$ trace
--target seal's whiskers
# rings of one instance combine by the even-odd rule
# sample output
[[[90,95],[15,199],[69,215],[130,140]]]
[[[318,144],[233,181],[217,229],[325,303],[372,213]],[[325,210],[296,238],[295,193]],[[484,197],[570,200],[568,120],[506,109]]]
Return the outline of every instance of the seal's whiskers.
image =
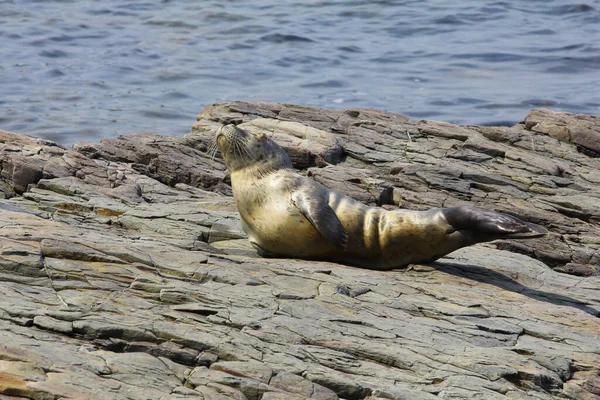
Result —
[[[206,152],[209,157],[211,162],[215,160],[216,155],[220,152],[218,145],[215,139],[213,139],[208,143]]]
[[[232,143],[234,146],[234,151],[236,155],[241,157],[253,160],[257,160],[256,159],[242,140],[238,137],[234,137],[233,141],[232,139]]]

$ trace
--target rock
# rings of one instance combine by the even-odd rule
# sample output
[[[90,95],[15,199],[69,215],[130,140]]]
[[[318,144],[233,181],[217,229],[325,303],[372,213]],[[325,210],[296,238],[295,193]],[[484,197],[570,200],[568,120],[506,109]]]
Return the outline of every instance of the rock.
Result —
[[[419,121],[388,112],[363,109],[341,111],[286,104],[234,102],[216,104],[203,111],[186,138],[141,134],[75,145],[73,150],[30,136],[0,132],[0,298],[0,398],[177,399],[464,399],[593,399],[600,393],[600,309],[599,160],[593,139],[598,127],[597,118],[534,110],[524,123],[511,128],[462,126],[432,121]],[[370,271],[332,263],[257,257],[242,230],[224,166],[208,149],[216,128],[228,122],[243,123],[248,130],[274,135],[293,156],[294,163],[314,179],[371,205],[416,209],[471,204],[509,213],[545,226],[552,234],[529,242],[504,241],[462,249],[430,265],[414,265],[404,270]]]
[[[289,373],[283,372],[272,378],[270,384],[275,387],[279,388],[291,393],[296,393],[305,397],[306,398],[310,398],[324,400],[335,400],[339,398],[333,391],[322,386],[307,380],[297,375]]]
[[[287,151],[294,164],[299,168],[306,168],[317,165],[322,166],[329,164],[338,164],[341,160],[342,154],[342,149],[333,133],[310,127],[298,122],[285,121],[263,118],[257,118],[240,125],[245,129],[249,129],[257,133],[262,133],[269,136]]]
[[[552,137],[568,143],[573,143],[584,153],[594,157],[600,157],[600,122],[597,117],[586,115],[577,115],[561,112],[556,112],[545,109],[538,109],[531,112],[525,119],[525,125],[526,129],[536,132],[547,134]]]
[[[254,379],[264,383],[269,383],[273,374],[272,369],[262,363],[227,361],[213,363],[210,367],[210,369],[217,371],[225,372],[232,375]]]

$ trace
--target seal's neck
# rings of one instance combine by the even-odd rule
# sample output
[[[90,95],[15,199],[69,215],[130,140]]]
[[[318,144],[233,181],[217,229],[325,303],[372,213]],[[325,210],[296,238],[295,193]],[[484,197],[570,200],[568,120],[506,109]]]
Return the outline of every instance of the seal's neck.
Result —
[[[238,171],[240,176],[251,177],[258,179],[261,179],[268,176],[281,170],[290,170],[294,169],[290,166],[273,165],[266,163],[260,163],[250,165]],[[233,173],[232,178],[233,180]]]

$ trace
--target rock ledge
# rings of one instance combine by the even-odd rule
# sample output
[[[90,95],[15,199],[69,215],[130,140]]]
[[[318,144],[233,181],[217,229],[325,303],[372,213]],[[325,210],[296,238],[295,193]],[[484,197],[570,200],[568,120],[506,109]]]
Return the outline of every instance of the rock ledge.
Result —
[[[71,151],[43,139],[0,131],[0,262],[0,399],[308,399],[598,399],[600,392],[600,121],[594,117],[534,109],[522,124],[512,127],[457,126],[368,109],[328,110],[291,104],[234,102],[215,104],[200,113],[191,133],[182,138],[146,134],[129,135],[94,143],[78,142]],[[231,122],[242,123],[247,129],[272,135],[290,154],[296,167],[324,184],[367,203],[415,209],[471,204],[509,213],[545,226],[553,233],[549,237],[523,242],[499,242],[462,249],[431,265],[415,265],[405,270],[370,271],[332,263],[257,258],[240,226],[223,163],[205,151],[218,125]]]

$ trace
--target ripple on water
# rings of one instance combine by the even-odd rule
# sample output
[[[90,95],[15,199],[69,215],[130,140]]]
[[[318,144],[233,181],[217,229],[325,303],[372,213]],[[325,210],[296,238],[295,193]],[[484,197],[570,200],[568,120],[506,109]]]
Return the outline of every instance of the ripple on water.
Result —
[[[205,20],[209,22],[215,21],[216,22],[233,22],[246,21],[248,17],[245,17],[239,14],[230,13],[226,12],[209,12],[204,15]]]
[[[501,62],[508,62],[523,61],[529,57],[524,55],[511,53],[489,52],[485,53],[465,54],[456,54],[451,56],[451,58],[460,59],[470,59],[479,60],[479,61],[496,63]]]
[[[555,106],[559,104],[557,101],[548,99],[529,99],[521,102],[520,104],[523,105],[530,107],[550,107]]]
[[[172,100],[177,100],[188,99],[192,97],[188,94],[180,91],[169,91],[169,92],[162,94],[160,98],[165,101]]]
[[[435,106],[444,106],[449,107],[459,105],[473,105],[477,104],[480,105],[486,102],[480,99],[474,98],[468,98],[461,97],[453,99],[433,100],[428,103]]]
[[[247,50],[254,49],[256,46],[254,44],[248,43],[239,43],[237,42],[232,44],[227,47],[230,50]]]
[[[350,45],[348,46],[341,46],[336,48],[339,50],[349,53],[363,53],[363,49],[361,47],[354,45]]]
[[[150,21],[145,21],[144,24],[170,28],[177,28],[194,29],[199,28],[197,24],[186,23],[181,21],[165,20],[148,20]]]
[[[373,58],[369,61],[376,63],[381,64],[406,64],[409,60],[406,53],[391,52],[387,52],[382,55]]]
[[[535,30],[526,32],[527,35],[553,35],[558,33],[554,30],[550,29],[541,29],[539,30]]]
[[[172,110],[160,108],[154,108],[156,109],[145,110],[141,110],[137,112],[144,117],[162,119],[179,120],[186,115],[179,112]]]
[[[262,41],[274,43],[299,42],[313,42],[313,40],[309,38],[302,36],[291,34],[284,34],[276,33],[274,34],[270,34],[262,36],[261,39]]]
[[[389,27],[383,30],[393,37],[400,38],[415,36],[437,34],[445,32],[452,32],[453,29],[441,30],[437,27],[422,26],[420,27],[409,26],[405,24],[398,24],[397,26]]]
[[[485,110],[511,109],[516,109],[521,108],[522,104],[520,102],[518,103],[488,103],[474,106],[476,107],[474,108]]]
[[[553,8],[548,11],[549,14],[558,15],[577,13],[584,13],[596,11],[594,7],[587,4],[579,3],[581,4],[571,4],[558,6]]]
[[[548,73],[559,74],[572,74],[599,71],[600,61],[600,55],[596,56],[582,57],[562,57],[554,62],[559,65],[547,67],[544,71]]]
[[[65,73],[61,70],[57,68],[55,68],[48,70],[46,73],[48,76],[56,78],[56,77],[60,77],[65,76]]]
[[[344,82],[339,80],[335,80],[331,79],[333,80],[328,80],[317,82],[313,82],[299,85],[301,86],[299,87],[308,88],[341,88],[346,86]]]
[[[302,64],[312,66],[316,66],[326,64],[330,62],[330,59],[324,57],[320,57],[310,56],[303,54],[290,54],[272,61],[271,64],[281,67],[291,67]]]
[[[247,26],[229,28],[224,30],[219,31],[218,33],[224,35],[243,35],[258,34],[262,34],[267,32],[271,30],[270,28],[260,25],[245,25]]]
[[[134,18],[138,16],[136,12],[120,10],[103,8],[101,9],[93,9],[86,11],[87,14],[95,16],[103,16],[126,17],[132,17]]]
[[[66,52],[61,50],[53,49],[55,50],[44,50],[40,52],[39,53],[40,56],[50,58],[62,58],[67,57],[70,55]]]
[[[459,16],[455,15],[445,15],[445,16],[435,19],[434,22],[436,24],[457,25],[461,25],[466,24],[466,21],[460,18]]]
[[[338,13],[338,17],[345,18],[354,18],[369,19],[380,18],[381,14],[377,12],[364,10],[345,10]]]
[[[162,82],[179,81],[187,80],[196,77],[196,75],[193,71],[185,70],[160,70],[153,74],[155,78]]]

